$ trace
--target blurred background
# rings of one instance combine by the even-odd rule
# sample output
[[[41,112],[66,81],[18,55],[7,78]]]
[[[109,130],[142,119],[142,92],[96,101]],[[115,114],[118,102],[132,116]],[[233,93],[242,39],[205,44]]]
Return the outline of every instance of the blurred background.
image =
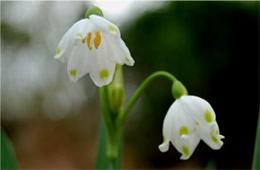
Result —
[[[122,36],[130,50],[132,55],[136,62],[134,67],[124,67],[126,96],[127,100],[145,77],[158,70],[164,70],[172,73],[185,84],[190,94],[199,96],[209,101],[215,110],[221,133],[226,137],[222,149],[215,151],[210,149],[205,143],[201,142],[195,151],[193,156],[187,161],[181,161],[179,153],[171,146],[167,153],[162,153],[158,150],[158,146],[162,141],[162,125],[164,117],[173,100],[171,93],[171,83],[166,79],[162,78],[152,84],[142,96],[128,118],[124,131],[124,140],[122,168],[127,169],[203,169],[213,167],[220,169],[247,169],[251,167],[259,108],[259,2],[181,2],[131,1],[119,2],[96,1],[92,2],[1,2],[1,127],[6,131],[14,146],[20,169],[92,169],[95,164],[96,149],[100,114],[98,95],[98,90],[87,74],[76,83],[72,83],[68,78],[65,65],[53,59],[58,42],[73,23],[84,17],[85,9],[94,4],[102,9],[106,18],[119,26]]]

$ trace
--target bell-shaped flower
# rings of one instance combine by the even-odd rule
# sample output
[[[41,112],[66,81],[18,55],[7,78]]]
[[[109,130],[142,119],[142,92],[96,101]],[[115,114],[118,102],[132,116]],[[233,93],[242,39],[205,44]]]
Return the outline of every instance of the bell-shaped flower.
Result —
[[[159,147],[160,151],[164,152],[168,151],[170,141],[176,149],[182,154],[181,159],[185,160],[190,158],[201,139],[210,147],[215,150],[220,149],[224,143],[220,140],[224,138],[224,136],[220,135],[218,125],[216,119],[215,113],[211,106],[208,102],[201,98],[194,96],[182,96],[174,102],[171,106],[166,115],[163,124],[163,143]]]
[[[122,39],[121,40],[120,32],[117,26],[116,26],[104,18],[96,15],[90,15],[89,18],[83,19],[74,24],[65,34],[59,43],[56,50],[56,54],[54,58],[66,63],[67,63],[67,71],[70,78],[74,82],[89,72],[91,78],[97,86],[101,87],[108,84],[112,81],[115,70],[116,63],[121,65],[126,64],[133,67],[134,62],[133,58],[132,58],[128,48]]]

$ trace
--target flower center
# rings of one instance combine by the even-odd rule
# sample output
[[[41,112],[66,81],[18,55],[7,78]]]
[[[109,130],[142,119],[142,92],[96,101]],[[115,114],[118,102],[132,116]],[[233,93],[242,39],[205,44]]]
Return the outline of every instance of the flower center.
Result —
[[[87,47],[90,49],[88,50],[92,50],[91,39],[92,41],[92,34],[90,31],[85,38],[81,39],[82,43],[84,44],[86,41]],[[95,48],[98,49],[100,45],[101,41],[101,35],[100,31],[96,31],[96,35],[94,39],[93,40]]]

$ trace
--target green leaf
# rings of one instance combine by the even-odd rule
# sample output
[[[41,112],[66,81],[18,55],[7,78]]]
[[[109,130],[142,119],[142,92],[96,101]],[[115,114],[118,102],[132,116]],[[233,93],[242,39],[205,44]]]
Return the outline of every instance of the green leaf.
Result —
[[[205,170],[216,170],[216,161],[214,160],[209,160],[206,166]]]
[[[99,130],[98,145],[96,158],[96,162],[95,169],[120,169],[121,156],[122,148],[122,135],[120,135],[120,139],[118,151],[118,158],[115,162],[111,162],[107,157],[106,154],[107,144],[106,137],[105,126],[103,118],[101,117]]]
[[[259,135],[260,131],[260,116],[259,114],[258,119],[256,137],[255,143],[255,147],[253,161],[253,169],[260,169],[260,153],[259,155],[260,150],[259,152],[260,148],[259,146],[260,144],[260,133]]]
[[[12,145],[10,141],[6,135],[3,129],[1,127],[1,169],[17,169],[17,165],[16,160],[14,149],[12,146]]]
[[[108,161],[106,157],[106,143],[105,128],[104,121],[102,117],[101,116],[99,131],[98,144],[96,159],[96,169],[107,169],[108,165]]]
[[[121,165],[122,152],[123,140],[123,135],[121,131],[119,139],[118,152],[118,157],[115,163],[115,169],[119,170]]]

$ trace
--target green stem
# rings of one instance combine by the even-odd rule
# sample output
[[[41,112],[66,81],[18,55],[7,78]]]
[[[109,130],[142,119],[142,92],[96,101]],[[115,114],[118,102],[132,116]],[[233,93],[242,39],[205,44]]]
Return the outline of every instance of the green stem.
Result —
[[[99,89],[99,91],[101,104],[102,114],[104,120],[105,128],[106,151],[107,163],[107,168],[110,169],[118,169],[120,164],[119,163],[119,152],[120,152],[119,148],[120,136],[120,132],[121,132],[119,128],[117,128],[114,117],[113,115],[116,114],[111,109],[109,103],[110,105],[109,96],[109,88],[108,86],[104,86]]]
[[[112,109],[111,100],[115,99],[108,95],[112,93],[111,92],[109,93],[113,87],[116,83],[123,84],[122,73],[122,69],[119,67],[112,83],[108,86],[101,87],[99,93],[100,91],[100,98],[102,111],[102,115],[104,119],[105,128],[106,150],[107,164],[107,168],[111,169],[115,169],[119,168],[119,164],[120,160],[119,161],[120,151],[120,146],[122,145],[119,146],[121,139],[121,130],[123,123],[127,116],[130,111],[146,87],[154,80],[159,77],[165,77],[169,79],[174,83],[177,79],[171,74],[167,72],[163,71],[159,71],[152,74],[145,79],[135,92],[129,101],[124,110],[122,109],[121,104],[119,109]],[[124,100],[123,94],[121,100]]]
[[[127,116],[129,112],[132,108],[144,90],[152,81],[159,77],[165,77],[171,80],[173,84],[177,79],[173,76],[173,75],[167,72],[163,71],[160,71],[156,72],[147,77],[138,88],[133,95],[126,106],[126,107],[120,114],[117,120],[117,124],[120,128],[121,127]]]
[[[107,129],[109,132],[113,131],[112,122],[112,121],[109,114],[108,98],[108,87],[106,86],[99,88],[99,92],[101,105],[101,108],[102,112],[101,110],[104,119],[105,125]]]
[[[121,148],[120,139],[120,131],[118,130],[116,130],[110,137],[107,141],[108,141],[107,147],[108,147],[107,153],[108,161],[108,169],[120,169],[120,157],[118,156],[122,155],[120,153],[120,146]]]

